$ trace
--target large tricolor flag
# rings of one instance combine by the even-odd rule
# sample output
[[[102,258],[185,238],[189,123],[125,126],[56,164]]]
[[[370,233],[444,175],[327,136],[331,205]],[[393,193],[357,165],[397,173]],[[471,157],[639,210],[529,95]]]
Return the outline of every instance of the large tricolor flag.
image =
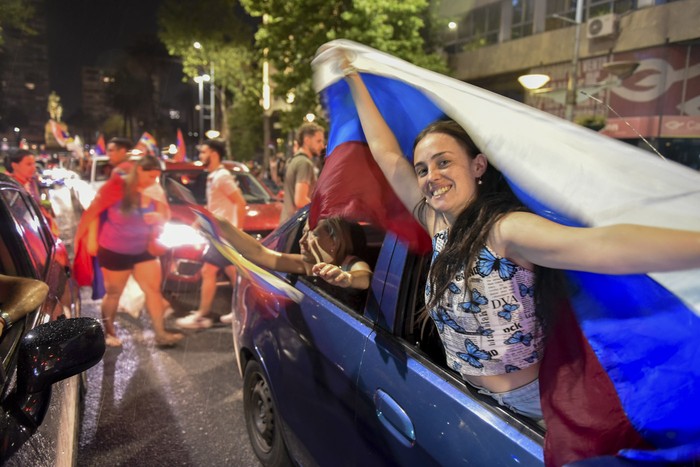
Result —
[[[589,226],[629,223],[700,231],[700,174],[690,169],[504,97],[424,69],[365,46],[342,40],[325,45],[314,61],[314,81],[330,117],[328,155],[313,202],[319,204],[317,216],[346,212],[349,199],[370,219],[387,212],[364,194],[362,181],[353,168],[359,164],[376,183],[384,183],[374,172],[349,90],[337,65],[336,53],[343,51],[362,75],[375,101],[410,159],[414,136],[429,122],[445,114],[458,122],[467,130],[490,161],[504,174],[518,196],[536,213],[563,224]],[[543,457],[548,465],[559,465],[588,457],[617,454],[636,459],[689,460],[700,457],[700,269],[673,273],[621,276],[567,272],[575,291],[563,308],[540,371],[541,395],[547,428]]]

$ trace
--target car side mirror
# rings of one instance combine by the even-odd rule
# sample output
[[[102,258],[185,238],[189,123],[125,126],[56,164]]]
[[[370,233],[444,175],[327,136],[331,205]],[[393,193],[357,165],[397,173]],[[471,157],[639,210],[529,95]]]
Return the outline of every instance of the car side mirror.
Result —
[[[28,332],[21,340],[18,351],[16,390],[2,404],[5,413],[0,413],[0,462],[10,456],[33,434],[42,422],[50,404],[51,386],[60,381],[83,372],[99,362],[105,351],[105,340],[100,322],[92,318],[72,318],[53,321],[36,327]]]
[[[54,321],[38,326],[27,333],[20,343],[18,365],[17,381],[18,393],[35,394],[49,389],[52,384],[84,371],[98,363],[105,352],[105,343],[102,328],[98,320],[91,318],[73,318]]]

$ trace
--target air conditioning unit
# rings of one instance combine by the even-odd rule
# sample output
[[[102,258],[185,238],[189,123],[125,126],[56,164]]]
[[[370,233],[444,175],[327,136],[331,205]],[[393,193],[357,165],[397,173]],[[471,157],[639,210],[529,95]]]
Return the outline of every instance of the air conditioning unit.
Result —
[[[616,14],[607,14],[601,16],[595,17],[588,20],[587,25],[587,38],[590,39],[601,38],[611,36],[615,33]]]

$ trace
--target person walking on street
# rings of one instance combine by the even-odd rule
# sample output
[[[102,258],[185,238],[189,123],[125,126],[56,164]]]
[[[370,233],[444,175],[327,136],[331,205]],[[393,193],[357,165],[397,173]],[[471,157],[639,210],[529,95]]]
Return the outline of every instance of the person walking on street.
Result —
[[[222,161],[226,156],[226,149],[223,142],[216,140],[207,140],[200,147],[200,160],[208,170],[206,194],[207,194],[207,209],[218,217],[226,220],[236,227],[241,227],[245,216],[246,202],[232,174],[223,166]],[[216,292],[216,280],[219,269],[223,269],[227,276],[233,281],[236,268],[219,253],[211,243],[203,256],[203,265],[201,270],[202,282],[201,286],[199,308],[187,316],[176,319],[176,325],[183,329],[205,329],[212,326],[213,320],[209,317]],[[223,323],[229,322],[230,313],[220,318]]]
[[[298,130],[297,139],[300,148],[287,163],[284,178],[284,194],[283,207],[280,218],[280,223],[285,223],[297,210],[310,203],[317,176],[313,159],[321,156],[325,146],[324,129],[316,123],[306,123]]]
[[[114,137],[109,142],[107,146],[107,154],[112,170],[110,175],[118,174],[120,176],[125,177],[129,172],[133,163],[129,159],[129,151],[133,148],[133,144],[129,139],[120,137]]]
[[[77,262],[84,243],[89,256],[97,256],[104,280],[105,293],[101,306],[106,344],[111,347],[119,347],[122,343],[117,334],[114,323],[121,295],[131,274],[145,294],[146,307],[151,317],[156,345],[166,347],[174,345],[183,338],[183,334],[166,331],[164,320],[164,300],[160,291],[161,279],[161,268],[159,260],[150,250],[150,243],[153,233],[170,218],[170,208],[161,190],[153,188],[162,172],[162,162],[151,156],[145,156],[133,165],[126,179],[112,177],[99,191],[94,201],[83,215],[77,228],[76,239],[76,278],[85,277],[80,269],[86,262]],[[89,285],[77,279],[79,285]]]

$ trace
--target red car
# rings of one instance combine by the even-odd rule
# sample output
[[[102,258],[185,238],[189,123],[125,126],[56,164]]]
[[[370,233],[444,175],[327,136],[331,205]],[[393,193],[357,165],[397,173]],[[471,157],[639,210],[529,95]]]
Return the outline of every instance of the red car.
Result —
[[[161,177],[161,183],[165,189],[172,212],[172,219],[166,226],[160,240],[172,249],[161,258],[163,270],[163,291],[169,300],[176,303],[186,298],[193,300],[197,300],[200,280],[201,257],[208,242],[192,226],[195,220],[195,215],[173,191],[169,186],[168,180],[174,180],[189,189],[197,202],[202,205],[206,205],[206,178],[208,173],[199,162],[166,162],[166,168]],[[282,204],[269,190],[252,175],[244,164],[225,160],[224,165],[233,173],[247,203],[243,230],[256,238],[262,239],[278,226]],[[196,291],[196,297],[187,297]]]

